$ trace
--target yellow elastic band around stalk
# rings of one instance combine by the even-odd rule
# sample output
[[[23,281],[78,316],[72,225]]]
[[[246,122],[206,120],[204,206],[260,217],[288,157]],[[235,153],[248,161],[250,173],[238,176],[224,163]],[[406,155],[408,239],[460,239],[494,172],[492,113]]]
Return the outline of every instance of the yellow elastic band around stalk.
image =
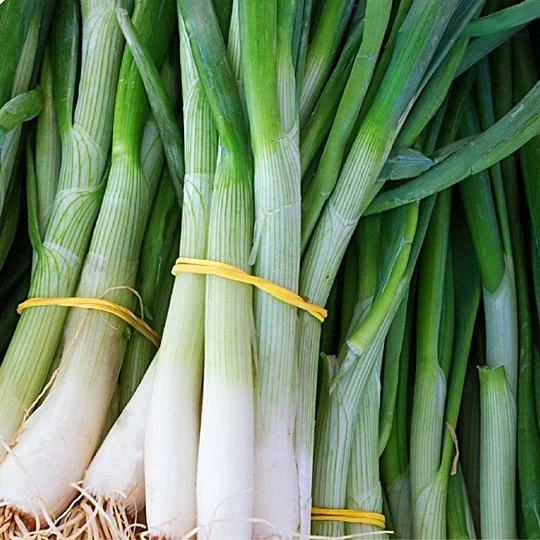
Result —
[[[378,513],[352,509],[330,509],[314,507],[313,506],[311,519],[314,521],[339,521],[353,523],[358,523],[375,526],[379,528],[384,529],[386,525],[385,516]]]
[[[219,262],[200,259],[186,258],[178,258],[172,270],[172,274],[176,276],[180,273],[190,273],[197,274],[212,275],[242,283],[252,285],[285,303],[303,310],[310,314],[321,322],[324,321],[327,315],[327,310],[322,307],[309,302],[298,294],[276,284],[259,277],[250,274],[234,266]]]
[[[76,307],[101,311],[114,315],[124,321],[148,339],[157,347],[159,347],[161,339],[158,333],[154,330],[145,322],[128,309],[122,306],[109,301],[97,298],[71,297],[47,298],[35,297],[37,298],[30,298],[18,305],[17,311],[20,315],[25,309],[34,307],[51,306]]]

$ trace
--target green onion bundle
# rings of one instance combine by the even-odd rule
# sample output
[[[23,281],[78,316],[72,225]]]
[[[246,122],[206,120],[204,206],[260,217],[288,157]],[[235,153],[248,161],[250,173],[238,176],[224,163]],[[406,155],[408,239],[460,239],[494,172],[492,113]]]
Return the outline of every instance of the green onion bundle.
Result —
[[[0,169],[0,538],[173,539],[329,538],[395,536],[399,538],[540,538],[540,173],[540,57],[537,53],[539,0],[176,0],[6,0],[0,7]]]

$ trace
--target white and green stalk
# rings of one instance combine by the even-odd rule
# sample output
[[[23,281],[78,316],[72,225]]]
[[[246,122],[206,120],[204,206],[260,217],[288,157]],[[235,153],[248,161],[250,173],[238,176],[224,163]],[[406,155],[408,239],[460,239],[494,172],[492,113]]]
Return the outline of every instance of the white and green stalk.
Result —
[[[180,213],[168,169],[165,169],[161,176],[141,251],[141,259],[139,264],[138,291],[144,301],[143,312],[144,317],[158,334],[162,335],[174,282],[170,272],[178,253]],[[119,379],[119,388],[120,410],[125,407],[141,381],[156,352],[156,346],[139,332],[134,332],[129,340]]]
[[[292,38],[295,11],[294,2],[282,3],[276,2],[254,3],[247,0],[239,0],[241,55],[254,160],[255,236],[251,262],[255,264],[256,275],[293,291],[298,292],[300,264],[300,164],[298,138],[298,119],[292,50]],[[297,399],[295,394],[297,310],[262,291],[256,291],[254,296],[257,351],[255,436],[254,499],[253,517],[266,521],[254,523],[253,538],[267,538],[273,534],[290,535],[299,528],[299,500],[296,464],[293,441],[294,421]]]
[[[193,274],[179,274],[175,279],[157,364],[154,387],[150,401],[145,440],[145,466],[148,528],[153,536],[168,538],[181,538],[195,528],[197,521],[196,493],[197,457],[200,423],[200,396],[202,379],[206,277]],[[185,166],[180,257],[206,258],[208,225],[217,151],[217,136],[208,102],[205,97],[201,81],[198,75],[182,20],[179,15],[184,129],[184,158]]]
[[[481,534],[482,538],[503,539],[517,537],[514,502],[516,494],[515,466],[516,460],[516,444],[515,437],[517,429],[516,398],[508,380],[504,366],[500,365],[494,368],[488,367],[479,367],[480,381],[481,425],[480,444],[480,478]]]
[[[346,499],[345,508],[359,509],[363,511],[382,512],[382,490],[379,478],[379,438],[380,374],[384,349],[381,347],[370,375],[365,385],[352,430],[354,431],[346,485]],[[385,220],[376,215],[360,221],[358,234],[359,246],[359,270],[361,277],[358,289],[357,315],[364,319],[370,310],[376,294],[379,268],[384,253],[381,248],[389,238],[385,234]],[[345,523],[343,530],[339,533],[368,535],[378,529],[373,526],[362,524]],[[355,332],[354,324],[349,332]]]
[[[413,537],[418,538],[444,538],[446,531],[446,477],[439,474],[447,383],[447,378],[443,369],[440,351],[442,334],[441,330],[446,276],[445,272],[448,249],[448,235],[450,219],[451,195],[449,190],[438,195],[434,210],[434,214],[428,230],[420,264],[417,333],[417,355],[412,412],[410,452],[410,476],[413,519]]]
[[[341,260],[357,222],[373,194],[373,188],[408,110],[410,100],[414,98],[415,94],[443,32],[457,4],[454,0],[443,4],[431,0],[427,2],[414,2],[403,24],[397,40],[394,54],[375,100],[364,117],[351,150],[345,161],[335,188],[322,213],[306,251],[302,266],[300,292],[315,303],[324,305]],[[315,388],[320,331],[320,325],[306,314],[300,314],[299,357],[300,368],[299,379],[302,383],[296,427],[296,448],[300,482],[302,523],[302,533],[308,533],[311,502],[311,490]]]
[[[517,429],[516,413],[518,362],[518,327],[517,302],[511,245],[509,244],[508,219],[505,207],[496,209],[494,200],[497,196],[498,187],[486,170],[461,182],[460,189],[481,275],[486,325],[486,362],[488,369],[481,371],[481,424],[480,495],[481,531],[482,536],[515,535],[516,527],[514,506],[516,490],[515,484]],[[490,424],[494,417],[500,417],[511,430],[505,432],[504,449],[500,447],[503,443],[493,439],[494,433]],[[477,131],[475,111],[469,106],[466,112],[466,128],[468,133]],[[507,387],[500,382],[501,377],[506,377]],[[495,484],[499,489],[491,489]]]
[[[154,179],[156,174],[161,176],[158,184],[142,246],[137,279],[137,289],[144,303],[141,314],[160,335],[162,334],[169,302],[173,281],[170,271],[174,263],[178,248],[178,230],[180,214],[174,188],[168,167],[163,167],[164,150],[158,127],[152,114],[147,122],[141,143],[141,155],[142,167],[147,177]],[[125,407],[141,381],[145,372],[156,352],[156,346],[139,332],[134,332],[129,340],[119,379],[119,402],[121,410]],[[178,75],[166,58],[161,70],[161,77],[170,99],[174,101],[178,92]]]
[[[75,291],[101,201],[103,186],[102,179],[111,139],[113,106],[122,50],[122,36],[116,24],[114,11],[106,1],[96,2],[83,1],[83,42],[82,65],[77,104],[74,112],[75,79],[70,80],[57,105],[63,154],[56,198],[45,237],[38,247],[37,259],[29,292],[29,297],[59,297],[72,296]],[[21,424],[24,415],[41,391],[60,338],[68,310],[62,307],[42,307],[27,310],[22,315],[0,369],[0,439],[9,442]],[[60,73],[68,79],[76,69],[71,69],[73,52],[68,49],[77,45],[78,20],[76,4],[67,1],[59,4],[58,18],[52,44],[53,78]],[[69,39],[69,48],[63,42]]]
[[[407,296],[406,314],[401,313],[404,307],[403,303],[390,328],[386,343],[385,356],[385,371],[383,375],[382,403],[385,403],[386,388],[390,383],[387,374],[388,362],[398,362],[398,378],[393,412],[391,420],[391,428],[387,441],[385,434],[387,430],[384,426],[388,423],[387,415],[381,414],[382,429],[380,433],[379,448],[384,444],[384,450],[381,456],[381,477],[387,498],[395,534],[401,538],[410,538],[412,530],[412,516],[410,502],[409,455],[408,419],[409,367],[412,354],[413,328],[415,313],[416,285],[411,283]],[[401,338],[393,334],[403,323],[399,320],[405,316],[405,325]],[[394,358],[397,352],[393,349],[400,347],[399,359]]]
[[[251,539],[253,508],[254,414],[253,360],[251,346],[253,318],[250,286],[209,275],[206,281],[204,381],[197,473],[197,520],[199,536],[220,540],[233,539]],[[235,78],[227,59],[225,44],[210,0],[180,0],[179,4],[189,38],[192,52],[220,139],[209,224],[207,257],[248,271],[253,227],[252,192],[252,172],[247,131]]]
[[[75,307],[70,313],[65,332],[61,363],[56,377],[43,403],[24,424],[0,467],[0,498],[5,504],[2,516],[9,536],[21,530],[20,521],[26,521],[29,527],[39,529],[45,516],[56,516],[65,509],[75,492],[73,484],[80,481],[99,443],[127,344],[125,333],[126,324],[114,316]],[[98,298],[103,297],[132,309],[136,303],[130,290],[135,284],[139,254],[158,176],[152,179],[145,176],[141,163],[141,142],[148,111],[148,105],[141,79],[136,71],[131,53],[127,50],[123,57],[115,108],[112,156],[112,164],[103,201],[77,291],[77,296]],[[172,30],[172,24],[164,24],[157,33],[152,22],[158,16],[168,21],[173,13],[171,1],[155,1],[137,4],[134,18],[145,38],[150,41],[157,62],[162,61]]]
[[[140,333],[136,332],[130,336],[120,374],[118,402],[121,413],[104,440],[86,472],[80,491],[83,495],[74,507],[62,517],[62,533],[67,536],[73,532],[82,530],[91,538],[125,537],[135,540],[137,515],[145,505],[144,466],[144,445],[147,413],[152,391],[153,374],[155,362],[148,367],[156,346]],[[171,289],[159,282],[167,280],[173,281],[170,270],[177,254],[178,236],[171,228],[177,228],[179,220],[178,206],[168,170],[165,169],[158,184],[152,211],[145,234],[139,267],[139,277],[145,277],[139,291],[145,305],[145,316],[157,331],[161,332],[167,310],[153,309],[157,302],[168,304]],[[142,147],[142,167],[149,179],[159,174],[159,165],[163,165],[163,148],[154,122],[151,118],[146,124]],[[169,63],[165,62],[162,72],[166,85],[174,90],[174,73]],[[152,312],[148,314],[148,302],[153,299]],[[96,510],[107,517],[96,520]],[[167,244],[174,241],[174,250]]]
[[[377,363],[366,384],[359,408],[351,451],[351,455],[347,483],[346,508],[358,509],[363,511],[381,513],[383,509],[383,496],[379,470],[378,435],[379,429],[380,391],[380,371],[382,360],[382,348]],[[364,538],[379,538],[380,534],[369,536],[374,532],[380,532],[379,528],[371,525],[352,523],[345,523],[345,534],[362,534]]]

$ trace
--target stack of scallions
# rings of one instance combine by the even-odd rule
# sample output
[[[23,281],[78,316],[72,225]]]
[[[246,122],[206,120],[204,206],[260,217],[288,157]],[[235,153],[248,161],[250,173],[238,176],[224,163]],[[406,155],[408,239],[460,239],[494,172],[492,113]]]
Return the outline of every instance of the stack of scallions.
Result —
[[[0,540],[30,539],[85,540],[212,540],[364,538],[442,539],[447,538],[540,539],[540,0],[0,0]]]

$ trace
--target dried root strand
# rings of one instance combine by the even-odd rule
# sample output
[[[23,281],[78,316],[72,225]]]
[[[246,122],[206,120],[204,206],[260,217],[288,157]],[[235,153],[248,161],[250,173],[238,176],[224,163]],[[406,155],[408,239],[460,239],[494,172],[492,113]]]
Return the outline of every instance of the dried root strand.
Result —
[[[140,530],[144,527],[134,519],[130,517],[132,513],[124,501],[103,496],[93,497],[84,492],[66,513],[61,517],[57,526],[63,540],[137,540],[140,536]]]
[[[39,519],[35,519],[16,508],[4,504],[0,506],[0,540],[40,540],[48,537],[48,533],[46,529],[42,529],[40,523]]]

